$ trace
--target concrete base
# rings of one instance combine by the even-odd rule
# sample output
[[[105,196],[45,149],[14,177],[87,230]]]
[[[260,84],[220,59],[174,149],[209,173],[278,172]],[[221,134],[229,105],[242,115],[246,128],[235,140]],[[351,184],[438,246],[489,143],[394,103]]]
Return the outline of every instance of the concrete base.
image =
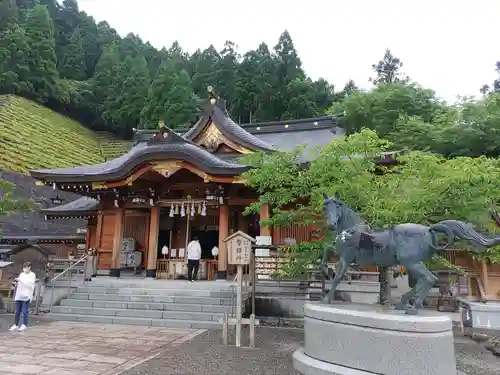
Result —
[[[410,316],[401,311],[385,310],[381,306],[343,303],[336,303],[331,305],[309,304],[305,304],[305,347],[295,352],[294,357],[295,368],[306,375],[346,374],[353,375],[369,374],[392,375],[440,375],[457,374],[455,360],[451,319],[447,316],[432,311],[421,311],[419,316]]]
[[[490,329],[500,330],[500,302],[489,302],[485,303],[477,302],[468,302],[469,307],[471,315],[472,325],[473,328]]]

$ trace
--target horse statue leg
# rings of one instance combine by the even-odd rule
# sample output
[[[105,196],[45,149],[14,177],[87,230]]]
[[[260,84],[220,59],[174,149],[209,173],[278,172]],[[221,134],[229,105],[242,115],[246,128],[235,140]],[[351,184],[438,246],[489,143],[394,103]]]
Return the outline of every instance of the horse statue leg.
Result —
[[[403,295],[400,301],[395,308],[399,310],[405,310],[407,314],[412,315],[417,314],[417,310],[423,307],[423,302],[429,291],[435,283],[437,279],[435,275],[426,268],[422,261],[418,263],[406,265],[405,266],[410,274],[417,279],[415,286],[408,292]],[[410,305],[411,298],[415,298],[414,304]]]
[[[330,289],[327,295],[323,298],[322,302],[329,304],[330,304],[333,298],[334,298],[335,292],[343,277],[348,267],[348,263],[342,255],[336,267],[335,274],[335,276],[332,281]]]
[[[428,294],[431,289],[435,284],[438,279],[429,269],[427,269],[423,263],[420,263],[419,266],[423,275],[423,285],[421,289],[417,292],[415,302],[415,308],[420,309],[418,308],[423,308],[423,303]]]

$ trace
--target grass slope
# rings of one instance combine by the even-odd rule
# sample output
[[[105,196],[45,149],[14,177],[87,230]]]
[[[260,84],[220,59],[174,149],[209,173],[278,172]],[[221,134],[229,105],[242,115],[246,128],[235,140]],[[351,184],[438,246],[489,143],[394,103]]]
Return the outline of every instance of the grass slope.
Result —
[[[107,159],[119,156],[121,151],[126,151],[124,144],[131,144],[116,138],[109,134],[104,142],[103,137],[88,129],[77,122],[29,100],[11,95],[0,96],[0,169],[23,173],[33,169],[54,168],[59,168],[100,163]],[[110,146],[116,141],[118,146]]]
[[[98,131],[96,135],[100,144],[101,149],[101,153],[106,160],[110,160],[114,158],[118,157],[126,153],[130,149],[132,142],[130,141],[118,139],[111,133],[108,132]]]

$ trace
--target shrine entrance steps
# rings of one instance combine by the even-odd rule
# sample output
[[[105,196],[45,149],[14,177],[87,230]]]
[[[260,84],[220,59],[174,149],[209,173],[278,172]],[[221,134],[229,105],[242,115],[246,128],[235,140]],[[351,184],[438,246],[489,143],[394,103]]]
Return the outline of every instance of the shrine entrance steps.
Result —
[[[176,328],[211,329],[222,329],[219,319],[223,318],[225,311],[230,315],[235,315],[236,289],[233,282],[199,281],[192,283],[182,280],[113,279],[97,277],[83,286],[78,287],[75,293],[60,302],[60,306],[53,306],[49,316],[56,320],[118,324]],[[243,298],[243,307],[247,299]]]

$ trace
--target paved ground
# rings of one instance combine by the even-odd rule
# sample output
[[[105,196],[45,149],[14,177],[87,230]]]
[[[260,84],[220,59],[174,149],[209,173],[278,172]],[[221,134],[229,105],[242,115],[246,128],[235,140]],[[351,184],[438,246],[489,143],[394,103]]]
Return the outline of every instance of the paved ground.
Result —
[[[12,316],[0,316],[0,375],[12,374],[81,375],[196,375],[300,375],[293,368],[291,354],[303,344],[303,331],[299,329],[283,329],[263,327],[257,329],[257,349],[239,349],[222,346],[220,332],[161,329],[142,327],[62,322],[50,322],[33,318],[31,328],[23,333],[6,331],[11,323]],[[474,342],[468,338],[458,335],[454,338],[458,369],[469,375],[500,375],[500,358],[496,358],[480,344]]]
[[[174,348],[204,331],[169,329],[144,327],[63,322],[39,322],[40,324],[32,326],[25,332],[6,332],[5,327],[0,334],[0,375],[13,374],[74,375],[116,375],[149,359],[162,352],[168,347]]]

